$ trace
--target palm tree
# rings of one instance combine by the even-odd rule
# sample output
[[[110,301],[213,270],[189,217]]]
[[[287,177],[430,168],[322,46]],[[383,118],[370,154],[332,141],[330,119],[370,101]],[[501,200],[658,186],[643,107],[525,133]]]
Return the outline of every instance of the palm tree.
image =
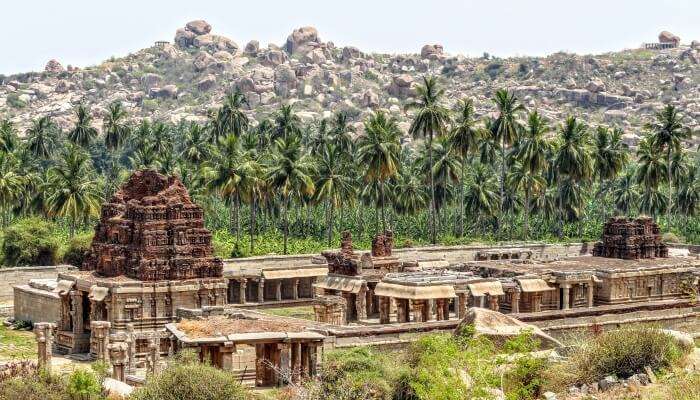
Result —
[[[595,174],[599,180],[599,196],[604,197],[606,187],[605,182],[614,180],[627,164],[629,157],[629,151],[627,145],[622,142],[622,130],[618,128],[611,131],[608,127],[599,126],[596,131],[595,141],[594,146],[595,150],[594,155],[594,166]],[[602,212],[604,220],[606,210],[605,203],[603,203]]]
[[[495,96],[492,100],[496,105],[498,109],[498,116],[493,122],[491,128],[494,141],[499,142],[500,152],[501,169],[500,184],[500,190],[501,212],[503,212],[505,188],[506,170],[506,147],[510,146],[518,139],[522,126],[518,119],[520,112],[525,110],[525,107],[520,103],[515,94],[505,89],[501,89],[496,92]]]
[[[696,216],[698,208],[698,204],[700,204],[700,183],[698,179],[698,171],[696,166],[689,168],[688,173],[679,179],[678,184],[678,190],[676,204],[675,203],[676,211],[687,217],[692,217]]]
[[[57,128],[49,116],[45,116],[38,119],[33,120],[31,127],[27,130],[26,137],[27,143],[27,148],[34,157],[44,160],[50,158],[55,150],[57,141],[56,134]]]
[[[479,142],[484,136],[483,130],[477,127],[474,117],[474,107],[471,99],[465,99],[458,102],[458,117],[450,133],[450,145],[459,156],[461,165],[460,184],[460,210],[459,235],[463,237],[464,231],[464,212],[465,208],[464,201],[464,192],[466,176],[467,157],[476,152]]]
[[[315,186],[312,177],[315,168],[311,156],[307,154],[302,154],[299,137],[291,134],[285,137],[279,137],[275,141],[267,177],[273,188],[275,188],[281,197],[284,223],[284,254],[287,254],[289,229],[288,211],[291,201],[295,198],[300,200],[304,196],[312,196],[315,190]]]
[[[229,93],[225,96],[223,105],[216,113],[216,117],[213,122],[210,136],[212,143],[216,143],[220,138],[232,134],[237,137],[241,135],[248,129],[249,123],[249,119],[242,109],[243,105],[247,105],[248,101],[240,90],[236,89],[234,93]]]
[[[70,222],[70,237],[74,236],[76,227],[79,220],[86,220],[91,217],[99,216],[101,196],[98,187],[98,182],[94,175],[94,171],[90,164],[89,156],[82,150],[75,146],[71,146],[63,155],[58,164],[50,169],[48,173],[48,185],[50,189],[50,193],[47,199],[47,203],[50,215],[68,218]]]
[[[494,216],[499,208],[498,185],[494,177],[494,171],[483,164],[477,164],[473,169],[471,178],[467,185],[465,204],[466,210],[470,215],[477,219],[484,217],[490,218]]]
[[[399,155],[401,148],[399,140],[401,133],[395,118],[391,118],[381,111],[376,111],[365,122],[365,134],[358,139],[358,158],[359,164],[365,166],[364,178],[366,183],[375,182],[379,185],[379,198],[382,215],[382,231],[386,230],[385,202],[386,192],[385,187],[387,180],[397,175],[400,168]]]
[[[239,139],[235,134],[230,134],[218,142],[220,143],[211,163],[211,178],[209,182],[210,188],[217,191],[225,202],[229,205],[229,232],[236,231],[237,246],[240,240],[240,219],[239,215],[243,176],[240,168],[244,163],[244,156],[239,144]]]
[[[0,151],[7,153],[14,151],[16,147],[18,140],[17,133],[12,122],[6,119],[0,121]]]
[[[635,183],[635,176],[632,171],[628,171],[627,173],[618,179],[613,189],[613,199],[616,211],[627,217],[635,204],[637,204],[639,197]]]
[[[331,142],[345,154],[348,155],[353,154],[353,147],[354,145],[352,135],[355,131],[354,126],[350,125],[349,126],[347,114],[343,112],[337,112],[332,119],[330,132]]]
[[[419,177],[418,167],[410,164],[402,167],[397,177],[394,187],[394,208],[397,213],[401,215],[414,215],[427,206],[429,202],[429,197],[425,190],[424,182]]]
[[[121,102],[117,101],[109,104],[106,117],[103,121],[103,131],[105,136],[104,141],[107,149],[113,151],[121,148],[122,144],[128,139],[131,129],[128,123],[125,119],[127,118],[127,113]]]
[[[665,150],[666,154],[666,165],[671,167],[672,156],[674,153],[680,151],[683,140],[691,137],[691,130],[687,127],[683,125],[683,116],[675,106],[668,104],[660,111],[655,114],[655,121],[646,125],[648,130],[649,129],[652,135],[652,143],[655,148],[659,150]],[[672,207],[673,189],[672,168],[667,168],[668,197],[666,211],[667,221],[670,213]]]
[[[200,125],[194,122],[192,122],[189,126],[185,134],[185,139],[182,157],[193,164],[199,164],[207,160],[210,154],[210,148],[207,142],[206,133],[205,129]]]
[[[92,122],[93,118],[89,110],[81,103],[76,110],[77,121],[76,122],[73,129],[69,132],[68,137],[71,142],[85,148],[89,145],[94,138],[97,137],[98,133],[97,129],[92,126]]]
[[[316,184],[315,198],[320,201],[325,200],[327,205],[327,237],[328,245],[331,246],[333,227],[334,210],[339,207],[345,202],[354,196],[355,189],[353,185],[353,177],[349,174],[350,170],[342,154],[341,149],[332,144],[326,144],[321,153],[318,162],[318,178]]]
[[[656,192],[660,183],[664,182],[668,175],[668,165],[665,158],[661,152],[658,152],[653,143],[654,139],[653,136],[647,136],[639,142],[637,151],[638,163],[636,180],[637,184],[641,185],[644,192]]]
[[[12,209],[26,195],[26,188],[29,183],[29,178],[20,166],[18,161],[12,153],[0,152],[0,210],[2,226],[6,226],[9,221],[10,213]]]
[[[423,77],[423,85],[419,85],[416,89],[416,101],[406,106],[418,109],[409,130],[412,135],[427,138],[428,157],[429,165],[433,165],[432,143],[434,136],[440,136],[444,134],[449,121],[449,110],[444,107],[441,103],[444,93],[444,89],[440,88],[436,78],[432,76],[430,77]],[[429,179],[431,195],[430,213],[431,221],[431,229],[430,234],[432,243],[436,244],[437,240],[436,219],[435,184],[431,168],[429,171]]]
[[[301,133],[301,120],[298,115],[294,112],[293,104],[282,105],[275,116],[275,127],[272,133],[272,141],[281,138],[286,139],[292,136],[299,136]]]
[[[435,184],[435,208],[437,217],[441,217],[441,211],[451,196],[452,190],[451,184],[459,180],[459,175],[458,171],[461,169],[460,161],[455,157],[450,143],[449,138],[443,136],[433,140],[432,145],[433,162],[432,166],[428,165],[427,149],[421,149],[417,160],[422,169],[424,176],[432,174]],[[432,171],[427,170],[431,168]]]
[[[532,206],[531,196],[541,194],[547,186],[546,181],[539,171],[534,171],[524,163],[516,162],[507,178],[508,186],[516,190],[522,190],[524,194],[524,209],[525,213],[524,217],[523,236],[527,240],[529,237],[529,219]]]
[[[165,157],[167,153],[171,153],[173,149],[173,144],[171,127],[162,122],[157,122],[152,124],[150,130],[150,136],[146,139],[150,144],[155,155],[160,158]]]

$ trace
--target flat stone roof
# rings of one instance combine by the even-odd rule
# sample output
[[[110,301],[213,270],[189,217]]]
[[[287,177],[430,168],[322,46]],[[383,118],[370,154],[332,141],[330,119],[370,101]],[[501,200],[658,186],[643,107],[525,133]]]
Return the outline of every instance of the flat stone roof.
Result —
[[[700,267],[700,260],[684,257],[676,257],[634,260],[588,256],[576,256],[553,261],[537,260],[493,260],[469,262],[466,266],[477,267],[483,267],[513,272],[517,274],[565,273],[570,272],[619,272],[650,271],[666,269],[676,269]]]
[[[389,273],[385,275],[382,281],[388,283],[411,286],[424,286],[453,284],[464,284],[473,281],[483,280],[483,278],[476,275],[471,272],[462,272],[450,270],[431,270],[427,271],[406,272],[398,273]]]

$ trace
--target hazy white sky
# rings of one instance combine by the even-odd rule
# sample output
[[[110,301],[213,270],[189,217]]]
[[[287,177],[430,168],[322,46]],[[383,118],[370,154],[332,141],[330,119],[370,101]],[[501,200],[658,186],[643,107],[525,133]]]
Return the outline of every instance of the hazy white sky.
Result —
[[[197,0],[1,0],[0,5],[0,75],[42,69],[48,59],[55,58],[65,65],[85,66],[97,63],[112,56],[121,56],[151,45],[156,40],[172,40],[176,29],[193,19],[206,19],[213,27],[213,33],[226,35],[243,47],[250,39],[258,39],[263,46],[270,42],[281,44],[295,27],[309,25],[317,27],[323,41],[333,41],[337,46],[354,45],[365,51],[398,52],[419,52],[422,44],[436,42],[443,44],[446,52],[480,56],[484,51],[498,56],[519,55],[542,55],[562,50],[580,53],[596,53],[634,47],[645,41],[654,41],[661,30],[668,30],[678,35],[685,42],[700,38],[700,0],[422,0],[346,0],[278,0],[219,1]]]

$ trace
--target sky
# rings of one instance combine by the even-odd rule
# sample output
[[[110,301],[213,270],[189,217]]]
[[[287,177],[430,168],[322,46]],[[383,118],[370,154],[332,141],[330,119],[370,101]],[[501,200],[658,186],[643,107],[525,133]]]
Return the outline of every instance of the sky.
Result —
[[[259,40],[262,47],[269,43],[282,44],[294,28],[310,25],[317,27],[322,41],[333,41],[337,46],[352,45],[366,52],[415,53],[426,43],[441,43],[447,53],[477,56],[486,52],[498,56],[529,55],[538,56],[560,51],[591,54],[637,47],[642,43],[656,41],[659,31],[669,30],[687,43],[700,37],[700,0],[433,0],[350,0],[346,1],[322,0],[251,0],[245,1],[165,0],[1,0],[0,5],[0,75],[42,70],[48,60],[55,58],[63,64],[83,67],[96,64],[113,56],[123,56],[149,46],[158,40],[173,40],[176,29],[195,19],[204,19],[214,27],[212,33],[228,36],[242,47],[251,39]]]

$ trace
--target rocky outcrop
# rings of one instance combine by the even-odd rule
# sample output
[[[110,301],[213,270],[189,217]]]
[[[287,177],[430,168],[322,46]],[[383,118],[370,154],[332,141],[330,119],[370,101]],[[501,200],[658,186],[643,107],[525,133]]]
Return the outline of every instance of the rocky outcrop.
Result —
[[[321,43],[316,28],[310,26],[306,26],[294,30],[287,38],[285,46],[285,50],[290,54],[296,53],[305,54],[309,51],[315,48]]]
[[[213,52],[220,51],[224,51],[236,53],[240,47],[232,40],[222,36],[211,34],[212,26],[205,21],[201,20],[196,20],[187,23],[185,27],[177,30],[174,41],[179,48],[195,47]]]
[[[44,71],[51,73],[59,73],[64,71],[64,69],[60,62],[54,59],[51,60],[46,63]]]
[[[422,47],[421,52],[421,57],[424,59],[431,59],[439,57],[443,54],[443,46],[439,44],[427,44]]]
[[[189,31],[197,35],[203,35],[207,34],[211,32],[212,28],[210,24],[203,20],[196,20],[186,23],[185,30]]]
[[[489,309],[474,307],[468,309],[467,314],[464,319],[460,322],[455,331],[455,335],[461,335],[465,332],[472,332],[476,336],[486,336],[497,344],[503,344],[508,340],[516,337],[525,332],[529,332],[535,339],[539,340],[541,349],[548,349],[561,347],[563,345],[557,340],[545,333],[539,327],[525,323],[510,316]]]
[[[400,74],[402,75],[397,75],[392,78],[392,82],[387,89],[389,94],[400,98],[404,98],[412,96],[413,92],[412,88],[414,83],[414,80],[412,76],[407,74]]]
[[[659,34],[658,39],[660,43],[669,43],[673,44],[677,47],[680,43],[680,37],[677,36],[667,31],[663,31]]]

